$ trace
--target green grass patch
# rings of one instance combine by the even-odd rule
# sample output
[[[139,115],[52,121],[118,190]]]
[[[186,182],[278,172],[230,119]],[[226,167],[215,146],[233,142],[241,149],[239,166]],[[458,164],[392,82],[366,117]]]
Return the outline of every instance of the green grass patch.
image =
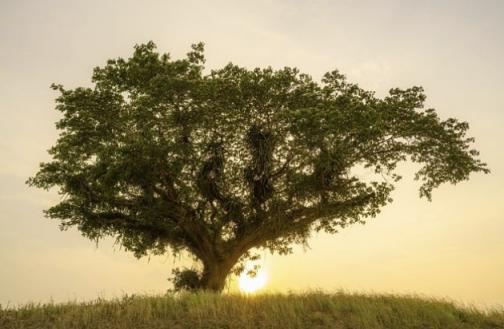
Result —
[[[312,292],[301,294],[270,294],[251,296],[232,294],[217,295],[209,293],[185,294],[161,296],[133,296],[112,300],[98,300],[86,303],[44,304],[28,304],[16,308],[0,309],[0,329],[26,328],[41,329],[48,328],[75,329],[88,329],[103,328],[112,329],[171,328],[175,329],[188,328],[192,329],[205,328],[291,328],[382,329],[436,328],[443,329],[504,328],[504,311],[483,311],[470,307],[462,307],[447,301],[421,298],[410,296],[352,294],[342,293],[331,294],[319,292]]]

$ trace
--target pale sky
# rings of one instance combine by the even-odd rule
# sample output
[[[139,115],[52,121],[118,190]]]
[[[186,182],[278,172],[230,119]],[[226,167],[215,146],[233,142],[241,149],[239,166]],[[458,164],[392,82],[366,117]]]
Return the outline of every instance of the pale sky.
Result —
[[[504,130],[504,0],[449,1],[262,1],[67,1],[44,1],[0,0],[0,304],[40,301],[84,300],[133,293],[162,293],[171,286],[167,280],[176,265],[192,264],[183,258],[175,259],[170,255],[139,260],[113,246],[111,240],[104,241],[97,247],[74,230],[60,232],[56,221],[43,218],[42,210],[59,201],[57,194],[27,187],[24,181],[37,171],[38,163],[49,159],[46,151],[56,140],[54,98],[58,95],[48,88],[53,81],[66,87],[89,86],[92,69],[110,58],[130,56],[135,44],[154,40],[160,52],[170,52],[174,58],[183,56],[193,42],[206,42],[207,68],[220,67],[230,61],[249,68],[295,66],[317,79],[325,72],[337,68],[352,81],[383,95],[392,87],[424,86],[427,96],[427,105],[436,108],[442,118],[454,117],[470,122],[470,135],[476,138],[475,146],[492,171],[490,175],[477,174],[457,186],[447,185],[435,191],[431,203],[418,198],[418,184],[411,179],[415,169],[405,164],[400,168],[405,178],[392,195],[396,201],[368,224],[353,226],[333,236],[319,234],[312,237],[309,249],[296,248],[294,255],[278,257],[263,253],[269,278],[267,289],[276,291],[316,289],[415,294],[449,298],[482,306],[504,305]]]

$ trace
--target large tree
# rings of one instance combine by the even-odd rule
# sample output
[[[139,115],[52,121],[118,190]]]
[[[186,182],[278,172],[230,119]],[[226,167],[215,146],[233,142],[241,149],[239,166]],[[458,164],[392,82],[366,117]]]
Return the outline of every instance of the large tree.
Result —
[[[56,108],[63,114],[56,127],[61,131],[57,142],[49,151],[53,161],[40,164],[40,171],[27,182],[41,188],[57,187],[62,197],[60,202],[46,211],[48,217],[58,219],[62,229],[75,226],[86,237],[95,240],[109,235],[138,257],[151,253],[179,252],[185,250],[201,262],[201,271],[193,274],[193,287],[218,291],[223,289],[227,275],[250,257],[252,248],[266,248],[275,252],[288,253],[292,244],[305,242],[312,231],[336,232],[340,228],[374,217],[385,204],[391,202],[390,193],[400,177],[396,172],[397,163],[407,160],[421,164],[415,178],[421,181],[420,196],[430,199],[432,190],[445,182],[455,183],[468,179],[471,172],[488,172],[487,166],[477,158],[478,152],[470,147],[474,139],[465,136],[469,124],[453,119],[441,120],[433,109],[423,109],[425,97],[422,88],[391,89],[388,96],[381,98],[349,82],[337,71],[327,72],[319,84],[295,68],[249,70],[232,64],[206,73],[204,69],[203,44],[194,45],[185,59],[172,60],[168,54],[158,55],[153,42],[136,46],[132,58],[109,60],[105,66],[94,68],[92,88],[65,89],[62,85],[52,85],[60,94]],[[367,168],[377,174],[364,180],[354,173],[356,168]]]

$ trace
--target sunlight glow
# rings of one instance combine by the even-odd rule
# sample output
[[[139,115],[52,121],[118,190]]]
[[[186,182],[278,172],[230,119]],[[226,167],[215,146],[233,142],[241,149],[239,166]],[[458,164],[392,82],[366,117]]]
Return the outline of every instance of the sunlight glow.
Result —
[[[254,265],[258,265],[256,263],[248,262],[245,266],[244,270],[241,274],[239,278],[239,287],[242,292],[249,293],[253,293],[260,289],[264,287],[267,282],[267,273],[263,267],[257,270],[256,276],[251,276],[248,272],[254,268]]]

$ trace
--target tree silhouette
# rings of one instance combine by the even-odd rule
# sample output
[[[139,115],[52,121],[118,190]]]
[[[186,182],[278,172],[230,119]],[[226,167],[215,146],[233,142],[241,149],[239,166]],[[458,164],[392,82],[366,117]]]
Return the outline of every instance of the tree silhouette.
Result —
[[[455,183],[468,179],[470,172],[488,172],[486,165],[477,158],[478,152],[470,147],[474,139],[465,137],[469,124],[453,119],[441,120],[433,109],[423,109],[424,96],[422,88],[394,89],[382,99],[348,81],[337,71],[327,72],[319,84],[295,68],[250,70],[231,64],[204,74],[203,44],[196,44],[183,60],[171,60],[168,54],[158,55],[153,42],[136,46],[132,58],[109,60],[105,66],[95,68],[92,79],[93,87],[68,90],[60,85],[52,85],[60,94],[56,108],[63,114],[56,127],[61,131],[57,142],[49,151],[53,161],[41,164],[38,173],[27,182],[41,188],[58,187],[62,202],[45,211],[48,217],[58,219],[62,229],[75,226],[86,237],[94,240],[113,235],[119,243],[138,257],[148,254],[187,251],[201,262],[202,270],[191,274],[183,271],[174,271],[181,277],[174,280],[181,287],[185,277],[190,279],[192,288],[221,291],[230,272],[239,268],[243,261],[252,256],[251,248],[264,248],[281,253],[290,253],[292,244],[305,243],[312,231],[336,232],[339,228],[374,217],[390,199],[393,184],[401,178],[395,171],[398,162],[410,161],[422,164],[415,178],[421,181],[420,195],[430,200],[432,190],[445,182]],[[368,168],[377,174],[365,182],[351,172],[358,167]]]

